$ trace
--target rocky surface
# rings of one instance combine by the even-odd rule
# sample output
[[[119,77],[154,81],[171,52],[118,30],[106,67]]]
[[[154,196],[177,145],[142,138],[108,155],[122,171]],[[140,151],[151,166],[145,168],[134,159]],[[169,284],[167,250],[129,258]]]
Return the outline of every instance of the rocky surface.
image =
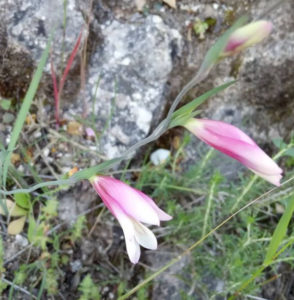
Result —
[[[118,155],[129,146],[144,138],[149,132],[152,120],[159,120],[165,107],[163,95],[166,83],[172,69],[172,43],[180,43],[181,37],[177,31],[169,28],[160,16],[149,16],[145,18],[139,17],[134,24],[128,24],[114,20],[101,26],[101,32],[105,40],[92,57],[88,72],[88,82],[86,86],[86,100],[88,108],[92,107],[93,98],[97,98],[95,107],[96,125],[98,132],[102,133],[101,141],[102,151],[107,157],[112,158]],[[99,80],[99,86],[96,92],[96,85]]]
[[[205,81],[190,92],[189,99],[198,95],[211,88],[237,78],[238,82],[230,88],[209,100],[202,117],[207,117],[232,123],[240,127],[262,144],[268,143],[271,138],[278,137],[289,138],[289,134],[293,128],[293,118],[291,117],[293,92],[294,87],[292,82],[294,57],[294,40],[293,33],[294,25],[292,17],[294,10],[293,2],[288,1],[265,17],[274,23],[274,29],[270,37],[261,44],[246,51],[240,55],[221,62],[211,73]],[[220,34],[219,30],[226,22],[229,13],[236,16],[248,11],[252,18],[257,18],[269,8],[268,1],[221,1],[227,5],[204,4],[192,6],[189,8],[196,11],[203,19],[211,17],[217,20],[214,33],[206,33],[207,44],[211,43],[215,36]],[[199,39],[193,39],[190,45],[185,44],[183,55],[179,63],[181,68],[196,72],[201,61],[200,57],[204,56],[206,46],[203,42],[199,44]],[[171,79],[171,93],[174,97],[175,93],[173,89],[183,85],[183,79],[179,73]],[[187,10],[187,6],[179,4],[180,8]],[[187,76],[184,81],[187,82]]]
[[[182,87],[190,80],[197,70],[208,48],[231,22],[245,11],[250,13],[253,18],[260,16],[269,6],[268,1],[243,1],[235,0],[213,1],[178,1],[178,9],[174,10],[158,1],[145,1],[143,12],[139,13],[134,1],[94,0],[89,30],[86,25],[89,15],[88,1],[83,0],[68,0],[65,36],[64,39],[63,1],[57,0],[9,0],[0,2],[0,93],[2,97],[20,100],[24,95],[52,28],[56,28],[52,50],[52,56],[58,76],[64,66],[84,25],[84,31],[80,50],[65,87],[62,104],[63,116],[68,119],[82,115],[86,121],[92,119],[92,107],[94,107],[94,126],[100,136],[100,145],[93,151],[99,151],[108,158],[116,157],[128,147],[146,136],[150,130],[163,116],[165,111]],[[287,139],[293,129],[294,121],[292,114],[294,91],[293,77],[294,73],[294,5],[292,1],[288,1],[266,17],[274,23],[275,29],[270,37],[260,45],[248,50],[237,57],[227,59],[219,64],[205,81],[200,84],[187,95],[186,102],[216,86],[237,78],[238,83],[208,101],[201,116],[228,122],[238,126],[253,137],[263,146],[270,146],[270,139],[279,136]],[[86,197],[87,205],[73,198],[80,199],[83,188],[77,196],[73,190],[61,196],[60,217],[66,221],[70,221],[71,217],[87,207],[97,196],[92,194]],[[50,71],[50,63],[46,66],[38,98],[43,99],[48,118],[53,119],[53,92]],[[154,287],[158,299],[172,286],[181,289],[187,288],[167,272],[160,278],[161,282]],[[216,25],[209,28],[202,39],[188,28],[198,19],[203,21],[209,18],[215,21]],[[80,55],[86,44],[88,36],[86,75],[84,92],[80,92],[81,79],[80,74]],[[187,160],[195,161],[197,147],[192,143]],[[183,265],[190,263],[185,259],[178,265],[170,272],[176,274]],[[157,259],[162,262],[168,262],[172,257],[164,254]],[[174,300],[180,294],[173,288]]]
[[[87,46],[91,52],[86,68],[87,74],[84,93],[79,93],[77,89],[81,82],[79,75],[69,77],[64,98],[65,117],[69,119],[81,113],[86,117],[86,109],[92,116],[93,98],[97,99],[94,109],[95,119],[95,126],[100,136],[100,152],[111,158],[118,155],[129,146],[139,141],[148,134],[152,120],[159,120],[165,107],[163,93],[172,68],[172,50],[177,46],[179,52],[181,45],[181,36],[178,31],[167,26],[160,16],[152,15],[145,17],[138,14],[132,23],[100,16],[102,12],[106,13],[108,9],[94,2],[91,28],[88,30],[89,38]],[[7,42],[2,48],[9,49],[22,48],[20,58],[13,59],[5,55],[5,70],[8,80],[4,81],[1,94],[6,97],[13,97],[16,93],[11,93],[14,89],[15,77],[26,78],[21,84],[17,84],[18,88],[24,85],[22,96],[30,81],[33,69],[41,55],[52,29],[55,28],[52,58],[55,66],[59,69],[65,64],[75,44],[82,27],[87,22],[83,18],[86,9],[83,1],[68,1],[65,38],[63,43],[64,26],[62,1],[46,1],[37,0],[21,2],[8,1],[8,5],[0,4],[0,8],[5,16],[5,23],[1,25]],[[48,63],[45,69],[47,81],[43,81],[45,94],[53,101],[52,85],[50,75],[50,64]],[[20,64],[22,60],[28,64],[30,68],[19,65],[20,69],[13,62]],[[85,37],[82,43],[81,49],[86,46]],[[27,70],[26,74],[20,74],[20,70]],[[72,68],[77,69],[79,62]],[[12,75],[10,69],[15,70]]]
[[[85,92],[80,94],[79,58],[76,63],[66,85],[63,106],[66,118],[82,113],[85,118],[85,106],[90,115],[95,94],[97,98],[95,109],[95,126],[101,136],[101,152],[110,158],[118,155],[129,146],[147,135],[152,124],[156,124],[162,116],[168,100],[172,100],[182,87],[196,71],[208,47],[221,33],[224,27],[244,11],[249,11],[252,17],[259,17],[268,7],[267,1],[242,1],[242,3],[227,0],[221,5],[212,1],[203,1],[194,5],[185,0],[178,3],[178,12],[167,6],[146,1],[147,14],[139,14],[134,3],[127,1],[94,1],[89,31],[84,30],[81,49],[85,46],[85,39],[88,34],[88,63],[86,70]],[[275,29],[272,35],[262,44],[247,51],[239,56],[222,62],[203,83],[190,93],[189,99],[217,85],[236,77],[240,80],[236,85],[210,100],[203,116],[228,121],[245,128],[255,138],[262,143],[268,142],[270,138],[278,136],[287,137],[293,126],[293,119],[291,113],[292,98],[294,94],[292,82],[294,58],[293,43],[293,3],[289,2],[274,10],[267,18],[273,21]],[[57,71],[65,64],[75,44],[81,29],[87,21],[89,8],[84,0],[68,0],[65,36],[63,40],[64,29],[63,6],[61,1],[14,1],[10,1],[0,4],[0,11],[3,16],[1,24],[1,41],[3,65],[0,86],[2,96],[19,98],[23,97],[31,78],[32,73],[45,46],[51,31],[55,27],[55,34],[52,57]],[[191,42],[187,40],[188,28],[197,19],[204,20],[210,18],[216,20],[216,25],[208,30],[203,41],[192,32]],[[45,75],[44,90],[47,98],[53,103],[52,86],[48,62]],[[96,86],[99,78],[101,79],[96,93]]]

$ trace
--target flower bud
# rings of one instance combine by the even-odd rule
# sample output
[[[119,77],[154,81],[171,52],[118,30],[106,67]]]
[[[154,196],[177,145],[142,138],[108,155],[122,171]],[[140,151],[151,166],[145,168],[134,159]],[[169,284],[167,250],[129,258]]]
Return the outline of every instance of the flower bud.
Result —
[[[223,54],[222,52],[221,57],[225,57],[236,54],[247,48],[252,46],[260,42],[267,37],[270,33],[273,27],[272,23],[264,20],[253,22],[242,27],[234,31],[229,38],[228,42],[225,48]]]

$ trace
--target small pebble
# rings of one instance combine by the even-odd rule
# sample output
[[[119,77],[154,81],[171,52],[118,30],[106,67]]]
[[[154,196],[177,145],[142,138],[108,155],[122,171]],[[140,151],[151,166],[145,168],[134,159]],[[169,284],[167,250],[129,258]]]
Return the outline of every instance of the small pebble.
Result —
[[[168,158],[170,155],[170,151],[165,149],[158,149],[151,154],[150,159],[152,163],[156,166],[157,166],[164,163]]]
[[[26,247],[28,244],[29,243],[27,238],[19,234],[18,233],[15,237],[15,239],[16,243],[22,247]]]

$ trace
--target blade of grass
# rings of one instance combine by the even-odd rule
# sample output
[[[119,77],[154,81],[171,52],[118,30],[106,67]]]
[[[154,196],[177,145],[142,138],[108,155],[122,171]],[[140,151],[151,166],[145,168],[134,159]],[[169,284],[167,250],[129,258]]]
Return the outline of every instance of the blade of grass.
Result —
[[[55,117],[56,123],[59,127],[60,124],[59,111],[59,94],[58,90],[56,77],[53,64],[52,52],[50,52],[51,70],[51,75],[53,83],[54,92],[55,106]]]
[[[103,136],[106,131],[107,130],[108,130],[112,117],[114,113],[116,103],[117,95],[117,89],[118,87],[117,80],[115,77],[114,92],[114,97],[112,102],[110,103],[111,107],[109,115],[103,128],[102,131],[99,136]]]
[[[158,276],[178,261],[185,255],[195,248],[200,244],[208,237],[211,235],[225,224],[230,220],[237,215],[242,211],[258,201],[265,196],[273,192],[290,182],[294,179],[294,177],[293,177],[283,183],[280,187],[276,187],[265,193],[257,198],[253,200],[236,212],[234,213],[221,223],[213,229],[207,234],[182,253],[182,254],[171,261],[163,267],[153,274],[144,280],[136,286],[130,291],[118,299],[119,300],[123,300],[128,298],[142,287],[152,280]]]
[[[289,202],[278,224],[277,225],[272,237],[266,256],[263,263],[266,267],[267,266],[271,263],[274,256],[279,247],[282,240],[286,234],[287,228],[294,211],[294,196]]]
[[[27,162],[27,164],[26,164],[30,171],[35,181],[35,182],[40,183],[42,182],[42,179],[41,179],[31,163],[31,159],[30,158],[27,154],[25,148],[21,145],[20,144],[20,149],[22,153],[22,154]],[[43,187],[45,188],[42,188],[43,192],[45,193],[49,192],[49,189],[47,187]]]
[[[172,118],[173,119],[174,119],[179,116],[191,112],[209,98],[214,95],[234,84],[236,83],[236,81],[233,81],[226,83],[209,91],[197,98],[190,102],[173,113]]]
[[[41,285],[39,289],[39,293],[38,294],[37,299],[40,300],[43,294],[45,287],[46,283],[47,271],[47,270],[44,266],[43,271],[43,275]]]
[[[22,105],[14,125],[10,141],[7,150],[10,151],[14,149],[19,137],[21,131],[30,108],[32,102],[34,98],[40,82],[42,75],[48,56],[50,47],[53,37],[53,33],[52,33],[47,43],[46,49],[44,51],[41,58],[36,71],[30,85],[25,97]],[[8,155],[9,159],[4,162],[3,173],[3,185],[5,186],[6,184],[8,168],[11,154]]]
[[[268,265],[263,265],[247,280],[241,285],[241,287],[227,300],[234,300],[249,284],[260,275],[263,271]],[[269,265],[276,262],[276,258],[281,254],[290,246],[294,243],[294,238],[293,238],[273,256],[271,257],[271,261]]]
[[[63,0],[63,34],[62,47],[61,64],[61,71],[63,68],[64,55],[65,45],[66,32],[67,22],[67,0]]]
[[[97,81],[97,82],[95,86],[95,90],[92,100],[92,128],[94,131],[95,125],[95,111],[97,98],[97,94],[100,83],[101,78],[101,74],[100,73]]]

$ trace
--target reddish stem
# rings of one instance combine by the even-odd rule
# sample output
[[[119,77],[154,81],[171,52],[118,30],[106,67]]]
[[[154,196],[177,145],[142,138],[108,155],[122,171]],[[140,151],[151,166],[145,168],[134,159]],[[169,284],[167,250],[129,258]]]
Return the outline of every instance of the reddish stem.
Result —
[[[62,77],[60,81],[59,88],[59,94],[61,94],[64,86],[65,81],[71,66],[76,55],[79,45],[81,41],[82,35],[83,30],[82,30],[79,36],[76,44],[72,52],[68,61],[65,69],[63,73]]]

